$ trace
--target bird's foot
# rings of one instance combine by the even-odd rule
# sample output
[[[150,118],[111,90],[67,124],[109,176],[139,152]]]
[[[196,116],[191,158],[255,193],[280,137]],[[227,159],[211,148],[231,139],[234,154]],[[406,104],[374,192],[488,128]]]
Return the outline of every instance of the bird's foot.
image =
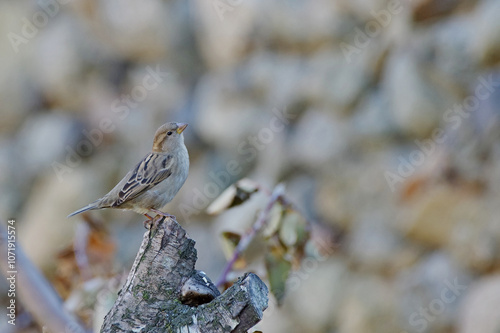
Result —
[[[154,227],[157,228],[158,226],[158,224],[163,217],[163,216],[159,214],[154,217],[149,216],[151,215],[145,214],[144,215],[149,219],[143,222],[145,228],[149,230],[150,229]]]
[[[153,217],[151,217],[151,216],[147,214],[142,214],[148,218],[148,220],[145,220],[143,223],[144,227],[147,229],[151,229],[153,222]]]
[[[158,228],[158,225],[161,220],[162,220],[162,216],[158,215],[157,215],[153,218],[152,223],[152,224],[154,228]]]
[[[166,217],[171,219],[176,220],[176,217],[173,215],[166,213],[163,212],[159,210],[151,208],[153,209],[150,210],[156,213],[160,216]]]

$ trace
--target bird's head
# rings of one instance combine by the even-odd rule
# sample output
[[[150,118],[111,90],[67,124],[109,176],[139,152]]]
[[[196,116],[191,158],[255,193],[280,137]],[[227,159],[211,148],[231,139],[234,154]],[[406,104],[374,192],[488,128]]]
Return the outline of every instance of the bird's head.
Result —
[[[182,133],[189,124],[183,123],[170,122],[163,125],[156,131],[154,139],[153,148],[153,152],[167,152],[174,151],[184,145],[184,139]]]

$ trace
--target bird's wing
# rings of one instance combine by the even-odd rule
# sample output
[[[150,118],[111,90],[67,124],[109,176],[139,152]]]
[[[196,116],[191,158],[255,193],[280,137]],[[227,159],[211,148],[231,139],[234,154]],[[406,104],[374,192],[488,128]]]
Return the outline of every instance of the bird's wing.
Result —
[[[166,179],[171,175],[172,171],[171,169],[173,161],[172,155],[166,155],[162,154],[150,153],[131,171],[127,174],[123,180],[112,190],[108,196],[108,200],[109,206],[114,207],[119,206],[125,202],[133,199]]]

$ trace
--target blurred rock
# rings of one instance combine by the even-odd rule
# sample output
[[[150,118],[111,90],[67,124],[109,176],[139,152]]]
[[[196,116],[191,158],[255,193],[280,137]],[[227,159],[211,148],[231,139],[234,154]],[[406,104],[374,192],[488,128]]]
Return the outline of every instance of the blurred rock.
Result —
[[[484,205],[484,219],[470,219],[464,218],[459,220],[449,237],[448,248],[453,256],[463,265],[477,272],[489,272],[498,262],[499,258],[498,254],[500,234],[499,229],[494,221],[495,217],[500,213],[497,204],[492,203]]]
[[[500,306],[500,275],[493,275],[491,276],[479,279],[471,284],[467,291],[467,295],[462,300],[460,310],[460,314],[458,317],[457,332],[462,333],[471,333],[475,332],[488,333],[498,332],[500,325],[500,319],[497,311]]]
[[[31,43],[33,43],[34,52],[30,54],[30,62],[32,78],[38,85],[46,100],[57,107],[68,109],[77,109],[82,101],[82,95],[78,93],[79,87],[82,81],[83,60],[78,54],[77,50],[81,32],[77,28],[74,21],[68,17],[59,15],[52,18],[51,24],[44,28]],[[58,47],[63,44],[65,47]]]
[[[448,0],[442,1],[420,0],[413,4],[413,19],[417,22],[433,19],[448,15],[461,5],[468,2],[472,5],[473,1]]]
[[[467,87],[477,74],[477,61],[475,60],[471,50],[471,44],[475,39],[476,26],[469,15],[458,15],[435,25],[434,34],[425,35],[432,50],[436,69],[441,74],[445,74],[450,81],[457,85],[457,89]]]
[[[399,321],[403,324],[403,328],[411,332],[444,332],[452,328],[457,316],[457,310],[465,295],[470,290],[471,276],[452,260],[450,256],[442,252],[436,252],[422,258],[412,269],[401,272],[397,278],[396,284],[398,292],[398,305]]]
[[[130,58],[145,61],[159,59],[164,56],[176,35],[175,24],[179,24],[178,18],[182,16],[182,10],[177,11],[179,15],[169,15],[170,11],[167,4],[159,0],[155,0],[140,5],[132,1],[115,1],[97,1],[93,6],[76,8],[78,14],[87,19],[93,24],[94,37],[107,47],[111,47],[113,51]]]
[[[289,182],[287,182],[286,187],[287,198],[293,202],[300,212],[310,219],[313,220],[317,218],[317,214],[315,206],[317,199],[317,184],[314,177],[302,175],[297,177],[291,178]]]
[[[363,216],[358,203],[363,202],[363,211],[368,215],[377,210],[383,217],[394,214],[395,206],[391,191],[384,177],[382,176],[387,167],[386,165],[388,157],[387,152],[365,153],[357,157],[345,156],[336,163],[326,164],[321,177],[322,181],[318,182],[318,192],[316,202],[316,208],[322,217],[327,221],[343,228],[351,228],[353,223]]]
[[[231,77],[227,75],[206,75],[199,83],[196,89],[195,98],[197,102],[197,107],[201,110],[194,126],[202,138],[211,144],[229,149],[235,152],[237,150],[242,151],[246,149],[251,149],[250,143],[245,140],[245,135],[256,134],[260,128],[265,126],[265,121],[257,107],[248,98],[235,98],[234,94],[238,94],[232,86],[233,81]]]
[[[197,38],[203,57],[209,67],[213,69],[229,68],[235,65],[240,59],[248,45],[246,45],[247,36],[252,32],[255,19],[258,17],[258,11],[259,2],[215,2],[197,1],[192,4],[194,13],[196,18],[195,22]]]
[[[378,276],[352,275],[346,285],[346,296],[344,301],[336,316],[340,332],[351,333],[368,333],[399,332],[400,328],[394,318],[395,304],[395,300],[396,294],[389,281],[385,280]]]
[[[425,74],[426,70],[409,51],[396,53],[389,57],[384,78],[384,92],[389,96],[391,109],[395,121],[402,133],[414,137],[425,137],[430,134],[433,129],[438,126],[445,110],[452,105],[453,97],[448,94],[443,88],[430,80],[429,76]]]
[[[255,52],[242,67],[242,75],[235,83],[239,82],[243,89],[247,88],[251,94],[260,99],[273,108],[290,108],[293,104],[312,99],[310,92],[311,89],[320,88],[317,84],[322,78],[321,73],[311,71],[307,70],[307,65],[302,57],[294,54],[290,54],[278,56],[275,54],[267,52]],[[312,75],[316,81],[310,82],[310,77],[305,75]]]
[[[300,49],[303,52],[309,52],[313,51],[320,45],[330,42],[331,40],[339,37],[341,33],[352,27],[352,19],[346,13],[342,4],[325,0],[321,0],[313,3],[305,2],[292,2],[279,3],[259,1],[261,7],[257,8],[260,12],[266,15],[258,15],[259,20],[256,23],[261,27],[259,32],[264,40],[267,40],[279,47],[292,50]],[[308,22],[308,28],[304,29],[298,22]],[[270,18],[272,14],[273,19]]]
[[[29,60],[33,50],[33,45],[30,40],[22,39],[21,31],[23,24],[21,19],[31,7],[30,3],[18,2],[2,2],[0,5],[0,32],[6,38],[2,38],[0,42],[0,52],[2,56],[0,63],[0,99],[2,100],[0,132],[12,134],[21,124],[28,115],[31,110],[38,102],[38,87],[32,76],[31,68],[25,65]],[[21,39],[16,38],[20,35]]]
[[[454,188],[450,186],[440,185],[436,185],[416,196],[408,206],[404,208],[399,218],[405,231],[409,237],[429,245],[439,247],[447,245],[454,230],[457,225],[461,221],[478,225],[484,224],[489,214],[483,202],[474,193],[470,193],[467,189]]]
[[[473,53],[479,61],[486,63],[496,63],[500,58],[500,36],[498,32],[500,29],[500,23],[498,19],[500,12],[500,4],[498,1],[490,0],[486,0],[479,3],[475,14],[473,17],[474,35],[476,37],[470,39],[471,47]]]
[[[295,332],[307,331],[316,332],[324,331],[327,327],[338,325],[342,317],[333,315],[342,311],[344,301],[345,297],[349,295],[348,288],[350,284],[351,278],[345,263],[340,259],[331,259],[327,261],[317,261],[316,259],[308,258],[304,262],[302,267],[297,271],[292,273],[287,285],[289,292],[288,299],[285,306],[293,315],[294,329]]]
[[[48,272],[52,269],[55,263],[54,259],[59,251],[70,245],[73,241],[75,224],[79,219],[68,220],[66,216],[70,213],[75,193],[87,179],[80,177],[68,177],[64,182],[60,182],[56,177],[49,176],[39,182],[34,188],[31,194],[27,199],[27,202],[24,213],[18,215],[19,222],[19,241],[28,257],[41,269]]]
[[[379,13],[380,11],[387,10],[389,1],[385,0],[352,0],[345,4],[345,5],[350,7],[350,10],[354,13],[356,17],[362,18],[364,20],[369,20],[374,18],[373,14],[374,12]]]
[[[22,171],[18,169],[17,171],[22,173],[29,178],[33,177],[42,170],[50,168],[52,163],[56,161],[62,161],[68,153],[68,147],[73,150],[81,134],[75,134],[78,125],[72,118],[60,113],[53,113],[51,114],[42,114],[29,118],[23,125],[18,134],[16,149],[21,152],[22,162]]]
[[[372,48],[368,48],[360,50],[361,54],[352,63],[342,52],[329,49],[325,49],[317,52],[310,62],[309,67],[309,75],[315,74],[321,80],[319,85],[322,89],[319,92],[318,96],[331,106],[347,110],[356,102],[360,95],[370,82],[374,71],[373,65],[376,61],[377,56],[381,56]],[[306,91],[311,87],[304,86]]]
[[[401,236],[396,229],[391,228],[387,218],[380,213],[372,213],[361,217],[353,223],[353,226],[348,235],[347,240],[348,244],[347,246],[352,260],[354,264],[359,265],[361,270],[375,270],[380,272],[397,271],[401,269],[400,265],[406,260],[408,253],[403,250],[403,241]]]
[[[318,168],[339,154],[346,149],[348,137],[347,125],[346,121],[338,117],[326,114],[317,110],[309,110],[301,119],[294,131],[290,144],[289,161],[292,165],[302,166],[314,168]]]
[[[352,118],[352,126],[358,135],[358,139],[365,140],[367,145],[375,139],[386,139],[397,131],[390,109],[389,101],[387,96],[379,91],[375,91],[370,94],[362,98],[356,112]]]

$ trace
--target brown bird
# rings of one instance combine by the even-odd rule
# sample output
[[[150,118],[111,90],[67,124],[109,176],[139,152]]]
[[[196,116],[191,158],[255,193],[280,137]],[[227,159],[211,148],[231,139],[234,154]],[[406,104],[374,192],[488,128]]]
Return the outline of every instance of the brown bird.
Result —
[[[188,175],[189,163],[189,157],[182,133],[188,124],[171,122],[163,125],[156,132],[153,144],[152,152],[148,154],[108,193],[98,200],[72,213],[68,217],[90,210],[106,208],[115,208],[131,210],[144,215],[149,219],[154,220],[148,213],[153,212],[164,217],[174,217],[159,210],[171,201],[183,185]]]

